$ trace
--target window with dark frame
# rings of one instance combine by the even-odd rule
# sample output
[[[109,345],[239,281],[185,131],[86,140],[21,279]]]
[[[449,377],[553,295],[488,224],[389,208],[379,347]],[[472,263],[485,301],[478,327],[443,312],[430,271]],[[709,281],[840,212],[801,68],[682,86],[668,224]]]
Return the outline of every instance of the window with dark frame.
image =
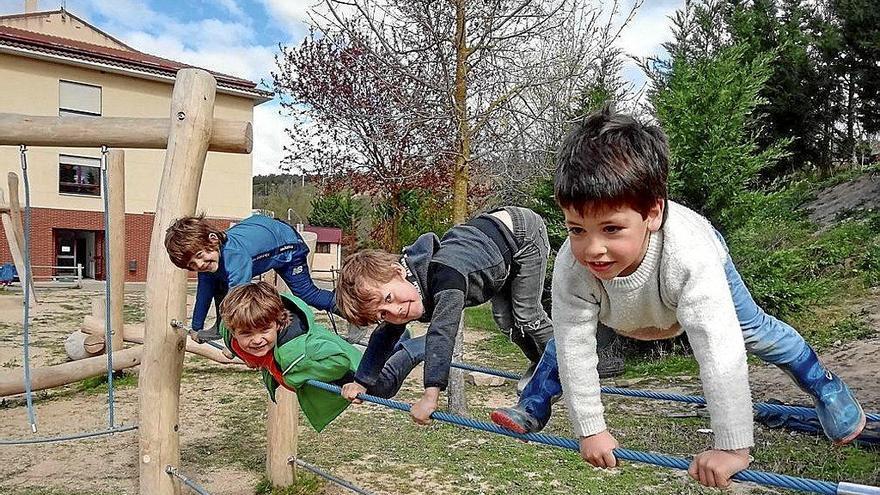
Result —
[[[69,156],[65,155],[59,155],[59,193],[95,196],[101,197],[101,187],[100,160],[95,158]]]
[[[316,244],[316,248],[315,252],[318,253],[325,254],[329,254],[331,251],[331,244],[326,242],[317,242]]]

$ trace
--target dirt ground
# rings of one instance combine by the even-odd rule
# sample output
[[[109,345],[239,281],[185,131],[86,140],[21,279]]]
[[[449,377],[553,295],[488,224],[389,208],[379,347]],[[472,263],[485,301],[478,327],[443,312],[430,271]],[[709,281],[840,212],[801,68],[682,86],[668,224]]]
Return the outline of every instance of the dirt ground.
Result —
[[[63,490],[77,489],[87,493],[137,494],[137,431],[112,435],[60,443],[0,447],[0,491],[28,487]],[[198,378],[201,373],[220,366],[198,357],[187,356],[185,373],[181,387],[181,450],[186,453],[203,438],[220,434],[220,428],[212,421],[211,412],[223,408],[223,400],[244,400],[263,397],[263,391],[256,387],[236,387],[235,381],[221,380],[204,381]],[[31,327],[33,338],[32,363],[36,366],[64,361],[63,341],[89,311],[89,299],[100,294],[84,291],[42,291],[43,300]],[[101,430],[107,427],[106,394],[74,392],[68,388],[36,393],[35,400],[38,438]],[[880,364],[880,336],[842,346],[823,354],[825,362],[848,381],[869,411],[880,411],[880,381],[876,379]],[[772,367],[759,365],[750,370],[755,401],[773,398],[796,402],[807,399],[782,372]],[[258,480],[254,473],[243,469],[224,467],[193,474],[211,494],[220,495],[251,493]],[[0,439],[26,439],[31,437],[23,399],[19,396],[4,399],[0,411]],[[0,363],[5,368],[21,365],[21,324],[7,320],[0,328]],[[117,425],[137,424],[137,390],[132,387],[116,391],[115,413]],[[490,408],[510,403],[505,394],[488,392],[482,395]],[[683,383],[670,383],[669,390],[700,393],[696,379]],[[880,293],[874,303],[874,326],[880,334]],[[16,299],[20,302],[20,296],[1,295],[0,308]],[[479,339],[486,334],[471,332],[469,340]],[[181,471],[188,472],[185,455]],[[343,493],[336,488],[328,488],[328,493]],[[142,294],[126,296],[138,299]]]

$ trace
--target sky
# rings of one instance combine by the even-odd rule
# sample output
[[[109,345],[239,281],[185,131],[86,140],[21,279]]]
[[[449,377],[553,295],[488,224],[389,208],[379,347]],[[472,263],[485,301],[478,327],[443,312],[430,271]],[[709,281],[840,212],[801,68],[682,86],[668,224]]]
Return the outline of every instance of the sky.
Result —
[[[269,81],[279,43],[296,46],[308,33],[308,8],[318,0],[40,0],[38,10],[57,10],[63,3],[67,10],[134,48],[147,53],[259,82]],[[623,33],[619,44],[626,54],[642,57],[657,53],[661,44],[671,38],[668,16],[683,5],[684,0],[646,0],[631,24]],[[284,131],[286,120],[279,112],[281,106],[274,100],[254,108],[254,174],[280,173],[278,166],[283,156],[283,146],[288,139]],[[0,0],[0,15],[24,12],[24,0]],[[634,65],[628,64],[623,74],[639,87],[645,78]],[[624,8],[634,0],[620,0]]]

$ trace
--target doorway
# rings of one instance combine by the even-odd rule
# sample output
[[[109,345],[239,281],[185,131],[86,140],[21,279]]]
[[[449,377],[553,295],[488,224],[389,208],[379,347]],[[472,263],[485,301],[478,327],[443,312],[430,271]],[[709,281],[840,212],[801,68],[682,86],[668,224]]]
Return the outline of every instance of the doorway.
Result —
[[[95,254],[96,244],[96,232],[88,230],[55,229],[56,259],[56,275],[75,275],[75,267],[80,264],[83,268],[82,273],[83,278],[96,278],[96,258]]]

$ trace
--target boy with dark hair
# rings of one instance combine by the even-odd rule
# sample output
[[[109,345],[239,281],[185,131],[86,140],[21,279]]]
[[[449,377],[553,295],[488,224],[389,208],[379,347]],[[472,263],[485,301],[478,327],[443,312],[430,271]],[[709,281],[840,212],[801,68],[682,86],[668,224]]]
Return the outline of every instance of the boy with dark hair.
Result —
[[[307,261],[309,250],[299,233],[282,221],[259,215],[255,215],[245,219],[224,231],[216,228],[204,215],[179,218],[166,230],[165,245],[172,262],[180,268],[198,272],[198,284],[191,325],[201,340],[212,340],[220,338],[217,332],[218,322],[211,329],[203,329],[205,320],[213,298],[218,317],[220,303],[231,288],[249,282],[253,277],[274,269],[282,278],[294,294],[313,307],[323,310],[332,310],[335,305],[334,292],[317,288],[310,276]]]
[[[546,228],[540,216],[526,208],[506,207],[476,217],[464,224],[453,227],[440,239],[433,233],[425,233],[403,251],[403,257],[371,249],[348,256],[343,264],[337,289],[339,309],[345,318],[358,325],[380,322],[372,335],[354,381],[343,388],[343,395],[350,399],[371,386],[397,339],[411,320],[430,322],[426,336],[426,346],[423,397],[411,408],[411,416],[418,424],[427,424],[431,413],[437,409],[439,394],[447,385],[454,343],[464,308],[478,305],[491,300],[494,320],[535,366],[552,334],[552,324],[541,305],[541,296],[549,251]]]
[[[316,431],[320,431],[343,411],[350,403],[339,395],[304,385],[310,379],[342,385],[351,381],[362,355],[347,341],[315,322],[313,313],[301,299],[289,294],[279,294],[271,284],[261,282],[243,284],[232,289],[220,305],[221,322],[220,332],[228,349],[252,368],[260,368],[264,383],[273,401],[278,387],[282,386],[296,392],[302,411]],[[410,338],[407,333],[398,343],[379,374],[375,383],[367,392],[373,395],[388,398],[395,395],[412,369],[422,360],[424,352],[424,337]]]
[[[731,475],[749,466],[749,451],[753,441],[752,406],[746,364],[746,350],[781,368],[813,399],[824,433],[838,445],[854,440],[865,426],[865,413],[845,383],[823,366],[815,352],[793,328],[757,307],[730,258],[724,240],[705,218],[685,207],[667,200],[668,148],[663,131],[606,108],[592,114],[570,132],[559,151],[555,182],[555,196],[564,214],[569,236],[556,258],[553,276],[553,310],[556,341],[550,343],[518,406],[493,411],[494,421],[520,431],[539,431],[547,421],[552,398],[563,391],[583,458],[598,468],[616,466],[613,450],[619,445],[605,426],[596,363],[596,328],[600,322],[631,338],[654,340],[686,333],[698,363],[715,439],[715,447],[696,456],[689,469],[690,476],[707,486],[727,487]]]

